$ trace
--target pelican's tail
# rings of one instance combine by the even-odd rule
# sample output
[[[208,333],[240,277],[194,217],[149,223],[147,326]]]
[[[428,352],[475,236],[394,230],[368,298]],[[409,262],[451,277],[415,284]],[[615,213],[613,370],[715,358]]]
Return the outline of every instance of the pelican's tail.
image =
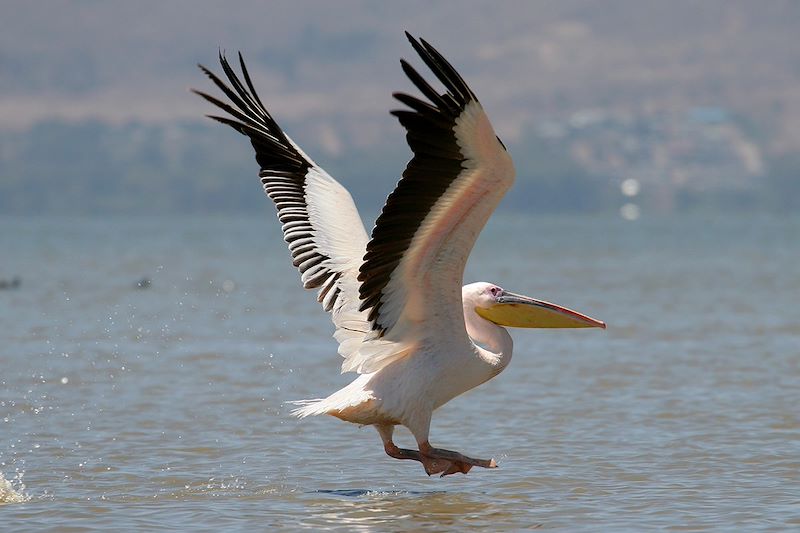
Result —
[[[304,400],[298,400],[285,402],[298,407],[291,410],[290,414],[299,418],[304,418],[308,416],[313,416],[327,413],[327,408],[324,404],[326,403],[326,399],[306,399]]]
[[[318,415],[327,414],[350,421],[356,422],[356,418],[360,420],[370,407],[374,407],[372,400],[376,400],[372,391],[365,388],[372,375],[362,374],[355,380],[345,387],[335,392],[326,398],[320,399],[299,400],[286,402],[298,406],[291,411],[292,415],[301,418]]]

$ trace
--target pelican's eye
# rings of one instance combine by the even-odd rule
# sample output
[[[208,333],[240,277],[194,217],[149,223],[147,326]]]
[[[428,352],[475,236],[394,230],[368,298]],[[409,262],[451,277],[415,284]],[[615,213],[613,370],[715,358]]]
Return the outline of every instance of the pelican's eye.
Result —
[[[491,295],[495,297],[499,295],[500,294],[502,290],[498,287],[494,286],[496,287],[491,287],[490,290]]]

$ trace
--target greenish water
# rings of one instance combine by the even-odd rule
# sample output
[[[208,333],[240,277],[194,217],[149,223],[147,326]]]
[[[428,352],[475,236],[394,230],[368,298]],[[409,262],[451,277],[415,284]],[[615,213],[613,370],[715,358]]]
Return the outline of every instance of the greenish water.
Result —
[[[608,322],[608,331],[513,331],[516,357],[500,377],[442,407],[434,416],[431,438],[435,445],[496,458],[501,468],[441,479],[427,477],[419,464],[387,458],[375,431],[328,418],[294,420],[282,402],[328,394],[353,378],[341,374],[328,318],[299,286],[272,216],[257,218],[53,219],[0,218],[0,280],[20,276],[20,287],[0,291],[0,471],[14,491],[0,481],[0,495],[25,495],[25,502],[0,505],[0,526],[9,531],[41,529],[386,530],[520,530],[530,528],[581,530],[790,530],[800,525],[800,217],[647,219],[627,222],[613,218],[500,216],[492,220],[473,254],[465,281],[485,280],[582,311]],[[412,438],[403,430],[399,443],[411,446]],[[146,290],[135,287],[145,277],[151,282]]]

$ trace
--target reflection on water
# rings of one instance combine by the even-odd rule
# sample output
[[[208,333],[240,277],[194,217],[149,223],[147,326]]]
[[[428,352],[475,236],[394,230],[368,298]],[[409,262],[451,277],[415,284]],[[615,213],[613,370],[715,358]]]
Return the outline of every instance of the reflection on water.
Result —
[[[800,278],[800,219],[639,219],[634,225],[617,217],[568,219],[509,216],[493,219],[467,269],[467,281],[484,280],[581,310],[608,322],[607,331],[514,331],[515,357],[506,373],[440,409],[433,420],[433,444],[499,460],[499,469],[440,479],[427,477],[419,464],[388,459],[375,431],[327,418],[292,420],[284,401],[328,394],[353,378],[338,374],[339,360],[327,318],[299,285],[273,219],[261,220],[199,219],[98,220],[2,219],[1,250],[0,278],[25,277],[17,290],[0,292],[0,473],[0,520],[8,530],[60,528],[184,529],[199,524],[211,529],[408,530],[639,529],[793,529],[800,526],[800,325],[795,312]],[[411,435],[399,430],[398,444],[412,445]]]
[[[369,526],[389,526],[402,530],[433,527],[455,528],[468,527],[471,523],[478,526],[491,524],[491,515],[500,511],[500,507],[487,499],[485,494],[466,494],[458,492],[438,491],[384,491],[360,490],[358,495],[334,498],[316,497],[310,506],[311,516],[306,525],[324,527],[330,524],[340,524],[356,530],[372,531]]]

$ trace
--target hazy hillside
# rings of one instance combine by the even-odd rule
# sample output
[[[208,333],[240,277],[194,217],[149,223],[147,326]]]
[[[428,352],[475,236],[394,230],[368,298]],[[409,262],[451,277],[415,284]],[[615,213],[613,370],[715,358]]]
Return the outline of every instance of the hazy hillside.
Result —
[[[215,132],[200,120],[209,107],[186,89],[210,86],[194,66],[199,62],[215,67],[217,49],[243,50],[262,96],[285,127],[319,159],[352,178],[350,184],[370,187],[360,195],[383,195],[402,170],[407,154],[399,127],[389,115],[392,91],[411,89],[398,67],[398,57],[413,58],[402,29],[424,36],[440,48],[464,74],[490,112],[499,134],[512,148],[522,176],[539,196],[544,193],[542,169],[560,169],[550,191],[566,200],[557,207],[604,208],[620,202],[609,191],[648,168],[662,169],[647,180],[667,191],[666,210],[682,203],[674,198],[721,186],[761,206],[773,186],[795,187],[792,153],[800,152],[800,4],[790,1],[642,2],[638,0],[595,2],[407,2],[401,4],[358,2],[169,1],[110,2],[87,1],[48,2],[4,1],[0,34],[0,209],[21,212],[61,209],[84,211],[191,210],[253,208],[259,203],[232,184],[230,174],[252,173],[252,159],[233,132]],[[604,118],[599,126],[551,138],[541,132],[543,122],[561,127],[598,110]],[[719,109],[727,118],[724,124],[682,124],[697,109]],[[628,150],[641,122],[662,132],[650,144]],[[70,178],[63,197],[40,190],[54,175]],[[730,183],[705,179],[711,169],[731,169]],[[591,201],[568,201],[578,186],[593,195]],[[375,184],[375,171],[386,183]],[[685,148],[685,136],[696,140]]]

